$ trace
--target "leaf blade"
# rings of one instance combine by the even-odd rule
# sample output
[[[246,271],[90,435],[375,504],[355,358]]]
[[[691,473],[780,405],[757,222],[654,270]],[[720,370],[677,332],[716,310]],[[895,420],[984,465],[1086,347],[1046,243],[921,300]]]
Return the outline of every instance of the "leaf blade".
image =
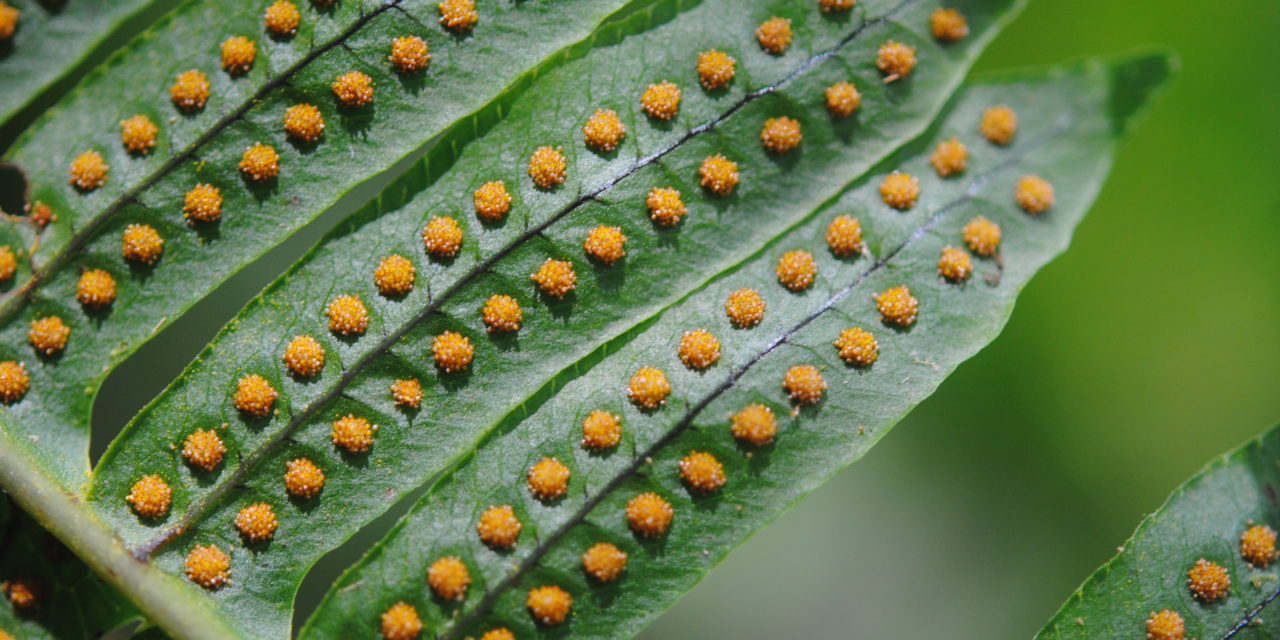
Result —
[[[131,30],[145,16],[176,4],[171,0],[125,0],[107,3],[64,3],[56,0],[42,1],[13,0],[8,3],[20,11],[17,29],[12,37],[0,45],[0,86],[7,88],[0,97],[0,124],[4,132],[2,140],[9,141],[13,124],[10,120],[25,109],[41,104],[84,65],[92,55],[103,54],[108,42]]]
[[[673,415],[657,420],[623,407],[636,444],[610,456],[592,456],[574,447],[571,416],[600,404],[599,390],[622,384],[635,366],[670,361],[670,346],[680,331],[708,322],[715,306],[690,300],[664,312],[663,317],[534,412],[486,441],[474,457],[439,482],[375,549],[340,579],[303,631],[303,636],[356,632],[372,623],[382,608],[399,599],[410,601],[445,638],[473,635],[504,625],[523,637],[549,633],[587,637],[622,637],[638,629],[687,589],[738,542],[865,451],[954,367],[995,336],[1011,309],[1012,296],[1046,259],[1065,248],[1071,229],[1087,207],[1107,167],[1096,156],[1111,145],[1111,120],[1087,114],[1104,112],[1108,73],[1095,70],[1047,74],[1060,82],[978,86],[959,103],[953,116],[969,126],[996,97],[1044,120],[1054,109],[1044,103],[1062,98],[1085,124],[1040,123],[1039,135],[1051,135],[1057,146],[1033,149],[1039,169],[1051,167],[1062,198],[1048,217],[1028,221],[1011,203],[1012,177],[979,175],[966,190],[949,189],[953,202],[932,205],[930,215],[891,216],[876,231],[887,236],[873,263],[842,288],[819,282],[818,301],[795,303],[798,312],[754,340],[733,345],[746,353],[724,357],[732,372],[709,380],[674,372]],[[954,211],[998,213],[1008,243],[999,287],[972,282],[965,294],[988,293],[977,300],[944,302],[952,285],[929,283],[907,272],[930,273],[937,249],[968,215],[946,221]],[[752,401],[769,403],[781,417],[786,408],[778,384],[787,365],[815,361],[829,376],[862,381],[833,383],[830,400],[783,421],[778,446],[757,451],[733,445],[723,417]],[[899,282],[905,277],[949,339],[932,339],[923,355],[910,339],[925,323],[904,334],[878,328],[867,295]],[[561,501],[543,505],[520,488],[523,468],[545,454],[557,456],[586,480]],[[627,500],[644,490],[657,491],[676,505],[676,523],[664,539],[648,542],[629,533],[623,517]],[[514,503],[526,530],[513,553],[494,554],[474,538],[473,523],[484,504]],[[472,569],[473,591],[461,605],[432,599],[422,577],[428,564],[442,555],[460,555]],[[524,610],[524,590],[551,582],[574,594],[574,617],[565,630],[535,626]],[[881,359],[868,370],[846,369],[827,343],[852,319],[881,337]],[[731,483],[718,495],[702,496],[680,483],[676,461],[691,450],[712,451],[724,464]],[[612,541],[630,554],[628,574],[619,584],[602,586],[581,575],[578,554],[600,540]],[[718,302],[730,289],[749,283],[770,283],[772,259],[785,247],[776,242],[763,261],[708,287],[701,298]],[[792,233],[807,243],[819,243],[828,216],[810,217]],[[844,208],[878,200],[874,181],[854,188]],[[928,146],[916,144],[906,167],[914,173],[925,165]],[[990,155],[977,151],[974,166],[1000,166]],[[859,312],[841,307],[856,290]],[[1019,136],[1036,137],[1036,125],[1028,122]],[[914,243],[928,244],[931,250],[915,257]],[[1061,167],[1065,160],[1086,165],[1078,171]],[[837,390],[852,393],[853,401],[836,399]],[[950,232],[944,238],[932,231],[945,223]],[[840,269],[839,262],[819,260],[819,266]],[[949,121],[941,125],[942,132],[961,131]],[[1027,104],[1027,96],[1038,96],[1038,109]],[[475,487],[493,487],[477,499]]]
[[[1145,619],[1154,612],[1170,608],[1185,620],[1187,637],[1214,638],[1264,638],[1274,636],[1280,628],[1274,617],[1264,612],[1279,595],[1273,569],[1255,567],[1241,557],[1240,536],[1250,525],[1276,525],[1277,517],[1274,494],[1278,474],[1275,461],[1280,452],[1280,428],[1272,427],[1257,437],[1215,459],[1173,491],[1161,507],[1145,518],[1115,556],[1089,577],[1036,636],[1040,639],[1096,637],[1098,633],[1134,635],[1146,633]],[[1209,605],[1195,598],[1188,589],[1187,571],[1202,557],[1227,568],[1233,585],[1223,599]]]
[[[925,35],[929,8],[918,2],[867,2],[869,18],[904,7],[892,21],[879,21],[849,52],[823,58],[822,71],[789,85],[795,96],[772,91],[716,121],[754,88],[745,77],[727,95],[688,90],[676,128],[635,121],[618,156],[598,156],[565,139],[565,122],[542,117],[541,106],[587,115],[598,103],[582,86],[609,86],[626,69],[630,91],[606,105],[633,114],[635,93],[657,73],[691,74],[693,50],[666,51],[661,45],[725,20],[725,4],[708,2],[618,45],[609,40],[579,64],[557,69],[545,80],[577,91],[547,94],[544,103],[524,95],[511,107],[509,130],[496,127],[481,142],[461,150],[471,164],[454,177],[415,173],[389,190],[382,203],[342,228],[245,311],[175,386],[118,439],[100,463],[91,497],[94,507],[119,528],[127,543],[154,555],[158,565],[175,572],[191,540],[208,539],[245,554],[228,523],[245,500],[266,500],[293,519],[305,512],[326,522],[323,529],[300,525],[288,533],[293,551],[239,556],[266,570],[241,577],[213,597],[236,607],[253,607],[253,620],[284,617],[278,603],[289,600],[298,575],[315,557],[433,473],[457,462],[477,434],[437,429],[449,420],[425,411],[416,418],[386,407],[388,375],[411,371],[428,379],[415,345],[426,344],[443,321],[415,322],[439,292],[461,283],[454,294],[442,293],[444,325],[473,334],[483,359],[503,354],[519,360],[524,372],[504,378],[525,393],[546,395],[528,382],[570,380],[559,371],[590,348],[565,327],[565,314],[589,307],[613,327],[597,339],[616,338],[702,280],[756,250],[760,241],[732,237],[718,253],[709,239],[726,236],[725,205],[774,231],[787,228],[798,188],[773,184],[789,165],[766,158],[755,140],[765,115],[801,108],[814,132],[806,152],[818,166],[788,180],[806,183],[805,199],[820,202],[893,148],[921,132],[1014,2],[989,2],[973,12],[973,38],[945,49]],[[468,244],[454,262],[418,261],[422,285],[404,298],[384,300],[369,288],[366,262],[394,249],[406,256],[420,256],[419,230],[429,214],[454,211],[486,173],[470,167],[502,166],[506,180],[522,171],[526,155],[542,143],[563,143],[572,160],[571,182],[548,194],[532,188],[523,177],[512,180],[516,212],[537,205],[539,217],[513,217],[504,227],[486,228],[460,214],[480,248]],[[528,273],[537,255],[579,256],[582,230],[601,219],[630,226],[643,219],[643,235],[636,231],[626,270],[650,285],[670,274],[672,242],[685,238],[708,255],[661,289],[619,288],[616,272],[586,265],[577,298],[559,304],[528,293]],[[749,157],[754,176],[727,205],[698,204],[685,226],[654,239],[641,204],[651,181],[678,182],[694,206],[697,161],[715,149]],[[759,16],[735,15],[735,29],[725,29],[746,74],[757,64],[777,78],[858,28],[859,22],[832,20],[809,7],[791,9],[811,24],[817,44],[796,40],[796,58],[774,59],[741,42]],[[484,342],[458,318],[471,318],[491,285],[515,291],[529,310],[526,325],[539,342]],[[235,456],[245,451],[247,475],[229,471],[193,477],[173,451],[190,426],[214,427],[223,422],[234,425],[225,437]],[[179,479],[173,517],[160,523],[140,523],[119,500],[138,473],[163,466],[166,477]],[[884,38],[908,36],[928,49],[932,64],[917,71],[918,88],[885,88],[871,61]],[[227,405],[228,384],[251,370],[265,372],[282,391],[279,421],[244,422]],[[334,341],[319,324],[322,303],[355,283],[375,316],[368,338]],[[287,339],[303,331],[318,336],[343,372],[328,367],[318,382],[297,381],[286,376],[277,357]],[[282,499],[279,474],[286,459],[304,453],[322,461],[329,479],[318,508]],[[368,462],[340,456],[327,441],[334,412],[354,411],[383,426]],[[868,96],[860,122],[831,128],[818,97],[828,84],[853,75]],[[449,399],[449,410],[486,430],[511,408],[476,386]],[[718,122],[639,172],[617,167],[619,157],[638,162],[684,137],[688,123]],[[408,337],[359,379],[340,380],[369,354],[381,352],[365,342],[394,343],[401,334]],[[465,375],[441,380],[426,407],[467,386]],[[572,217],[536,233],[548,214],[568,209]],[[638,67],[636,52],[655,52],[662,65]],[[424,428],[440,440],[409,442],[410,432]],[[399,443],[413,450],[394,460],[381,455]],[[862,139],[850,133],[875,124],[875,135]],[[394,465],[411,471],[397,475],[381,470]],[[501,136],[522,141],[514,152]],[[584,196],[612,184],[608,195]],[[501,254],[508,257],[488,264],[484,257]]]
[[[300,34],[284,42],[256,35],[260,56],[246,77],[229,77],[208,60],[227,33],[260,34],[258,5],[189,2],[117,54],[60,105],[39,121],[7,156],[24,168],[32,184],[32,199],[50,203],[59,218],[36,237],[33,273],[24,259],[25,282],[12,283],[0,302],[0,340],[7,358],[29,362],[34,382],[30,397],[9,408],[22,435],[42,437],[44,464],[69,487],[82,487],[87,470],[88,417],[94,394],[111,369],[215,286],[291,234],[347,192],[461,120],[550,68],[600,25],[647,7],[650,0],[590,0],[570,6],[559,3],[496,4],[469,38],[453,38],[435,24],[435,4],[421,0],[399,0],[389,3],[348,1],[328,15],[308,3]],[[368,69],[384,88],[375,112],[334,112],[329,84],[336,70]],[[431,41],[437,60],[424,77],[398,78],[384,69],[387,41],[406,32],[419,34]],[[279,130],[281,111],[298,100],[323,105],[330,127],[317,147],[289,145]],[[215,98],[195,116],[174,117],[166,92],[175,72],[194,66],[208,70]],[[285,174],[273,187],[238,183],[236,165],[246,145],[270,140],[281,154]],[[66,183],[66,162],[85,143],[102,151],[113,172],[105,188],[80,195]],[[35,358],[24,348],[29,321],[50,314],[59,315],[73,330],[69,348],[59,359]],[[190,228],[182,222],[182,200],[191,185],[210,181],[222,187],[224,217],[217,227]],[[120,258],[120,233],[135,221],[152,225],[166,239],[165,254],[154,267],[128,264]],[[85,313],[72,297],[81,268],[103,268],[114,276],[120,289],[116,302],[104,312]],[[132,156],[118,144],[117,121],[134,112],[146,113],[163,126],[159,145],[147,156]],[[477,49],[477,41],[505,38],[513,47]],[[11,234],[28,225],[10,221]],[[450,49],[460,47],[466,50],[449,58]]]

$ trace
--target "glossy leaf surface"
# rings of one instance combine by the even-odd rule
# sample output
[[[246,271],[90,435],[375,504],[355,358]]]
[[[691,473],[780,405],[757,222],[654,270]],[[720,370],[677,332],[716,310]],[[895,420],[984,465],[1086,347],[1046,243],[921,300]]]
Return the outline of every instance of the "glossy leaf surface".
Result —
[[[1280,595],[1275,564],[1249,561],[1242,555],[1241,535],[1253,526],[1280,527],[1280,511],[1275,500],[1280,479],[1280,429],[1274,428],[1215,460],[1175,490],[1158,510],[1146,517],[1118,554],[1089,578],[1037,636],[1041,639],[1116,637],[1142,637],[1147,631],[1146,621],[1154,613],[1170,609],[1184,620],[1186,638],[1260,640],[1280,636],[1280,620],[1269,606]],[[1231,583],[1226,593],[1209,603],[1195,596],[1188,587],[1188,571],[1202,558],[1226,569]]]
[[[1013,2],[976,2],[969,10],[970,37],[956,44],[938,44],[928,32],[932,3],[866,2],[856,14],[827,15],[808,5],[786,7],[796,38],[783,56],[762,52],[752,33],[769,12],[736,13],[736,2],[669,3],[637,14],[600,34],[572,60],[541,75],[528,90],[475,124],[479,140],[449,138],[374,204],[347,223],[240,315],[173,387],[142,413],[110,448],[95,473],[91,503],[139,553],[152,553],[158,567],[178,574],[191,545],[214,543],[233,554],[234,579],[209,596],[258,634],[275,633],[287,620],[293,591],[310,564],[396,501],[458,462],[512,413],[534,405],[619,341],[638,334],[661,310],[752,255],[891,152],[924,131]],[[155,521],[137,517],[123,499],[136,479],[151,472],[166,478],[175,491],[171,513]],[[596,108],[615,109],[629,129],[619,149],[603,154],[584,147],[579,129]],[[259,500],[272,504],[282,524],[272,542],[245,546],[232,523],[239,509]],[[194,428],[217,429],[229,450],[225,462],[211,472],[194,470],[180,455],[183,440]],[[431,365],[431,339],[446,329],[468,336],[477,353],[467,372],[445,374]],[[341,294],[358,295],[370,312],[370,326],[362,335],[338,336],[326,328],[325,304]],[[711,47],[725,50],[738,59],[737,75],[727,89],[706,92],[696,85],[695,55]],[[672,122],[646,118],[635,106],[647,83],[677,80],[685,91],[679,114]],[[569,168],[567,182],[550,190],[536,188],[526,173],[528,157],[541,144],[564,148]],[[382,296],[374,285],[372,272],[382,257],[395,252],[417,265],[416,287],[408,295]],[[715,152],[739,161],[742,182],[730,197],[711,196],[698,185],[698,165]],[[419,233],[432,216],[452,216],[464,230],[461,251],[452,259],[428,258]],[[326,367],[314,378],[292,375],[280,359],[287,342],[301,333],[315,337],[326,349]],[[537,292],[528,275],[548,257],[570,260],[578,274],[578,288],[561,300]],[[327,474],[323,493],[312,499],[288,498],[282,483],[285,462],[301,456],[314,460]],[[230,403],[239,378],[262,374],[281,395],[263,418],[246,417]],[[908,78],[887,84],[875,66],[876,52],[888,39],[911,42],[923,62]],[[599,224],[617,225],[628,238],[626,258],[610,266],[583,257],[583,236]],[[489,334],[478,311],[489,294],[514,295],[526,312],[517,334]],[[473,211],[472,193],[481,183],[501,178],[514,198],[511,211],[502,223],[483,225]],[[645,195],[656,185],[679,188],[690,211],[674,228],[659,228],[646,217]],[[805,142],[787,155],[767,154],[757,137],[766,118],[785,115],[801,120]],[[369,453],[349,454],[331,443],[332,423],[350,412],[379,426]],[[847,120],[828,115],[822,92],[840,79],[853,81],[863,93],[862,109]],[[427,395],[418,411],[393,407],[388,386],[400,377],[421,379]],[[756,226],[759,233],[736,233],[744,225]]]
[[[1114,141],[1169,72],[1162,57],[1142,57],[991,79],[968,88],[933,130],[832,199],[801,213],[794,225],[771,237],[755,221],[742,221],[741,232],[762,242],[757,252],[713,275],[680,302],[568,368],[501,421],[474,452],[438,482],[387,539],[341,579],[303,631],[304,638],[367,634],[385,609],[401,599],[415,606],[438,638],[477,637],[491,628],[508,627],[519,637],[626,637],[662,611],[743,539],[867,450],[954,368],[998,334],[1022,285],[1047,261],[1063,249],[1104,179]],[[961,284],[940,277],[936,266],[943,246],[962,246],[962,227],[978,214],[999,223],[1004,233],[998,259],[975,259],[975,274]],[[728,417],[753,402],[770,406],[779,421],[774,442],[761,448],[734,440]],[[513,550],[494,550],[477,537],[477,518],[490,505],[511,504],[524,526]],[[433,595],[424,579],[428,566],[443,556],[460,556],[474,580],[461,602],[446,602]],[[645,412],[626,399],[627,379],[642,365],[666,370],[673,389],[662,408]],[[601,454],[580,447],[581,420],[597,407],[622,415],[623,443]],[[542,457],[556,457],[573,472],[567,493],[559,500],[539,500],[525,487],[527,470]],[[663,535],[643,536],[627,521],[631,499],[652,491],[671,503],[675,517]],[[685,331],[706,327],[720,339],[724,355],[713,367],[699,372],[682,365],[675,348]],[[839,214],[856,215],[862,222],[868,248],[856,258],[837,259],[824,244],[827,224]],[[749,330],[732,326],[721,309],[728,293],[744,285],[761,291],[769,305],[764,321]],[[556,585],[573,596],[572,613],[562,624],[540,625],[526,607],[526,594],[543,585]],[[606,585],[586,575],[580,558],[587,548],[605,540],[629,554],[625,575]],[[815,255],[819,273],[812,287],[796,294],[779,285],[775,265],[784,251],[806,249]],[[865,327],[879,340],[879,358],[868,367],[848,366],[831,343],[848,327]],[[1019,114],[1020,130],[1008,146],[991,145],[976,134],[984,109],[1006,103]],[[873,295],[904,284],[919,301],[919,316],[910,327],[896,326],[878,313]],[[794,403],[783,388],[784,375],[794,365],[814,365],[829,386],[817,404]],[[920,177],[921,200],[905,213],[890,208],[881,200],[880,181],[893,169]],[[1015,183],[1030,173],[1051,180],[1058,198],[1049,210],[1031,217],[1014,202]],[[709,452],[722,463],[726,484],[714,491],[699,490],[681,473],[682,458],[694,452]],[[969,144],[969,165],[964,174],[941,180],[929,165],[935,145],[956,136]],[[494,374],[476,371],[474,385]]]
[[[279,38],[264,33],[260,3],[191,2],[174,11],[108,61],[30,129],[7,156],[28,176],[30,201],[47,204],[56,218],[32,240],[12,242],[22,265],[0,300],[0,357],[27,362],[33,387],[24,401],[9,407],[24,437],[39,437],[34,453],[69,487],[80,488],[86,479],[89,411],[98,386],[114,366],[221,282],[319,214],[345,192],[454,126],[455,139],[466,139],[468,124],[453,124],[564,60],[566,47],[589,36],[602,22],[647,7],[649,0],[479,2],[480,21],[469,31],[455,34],[439,25],[437,3],[423,0],[347,0],[334,4],[301,2],[302,21],[294,36]],[[65,351],[54,357],[36,355],[26,340],[31,321],[51,315],[59,316],[72,332]],[[433,59],[425,71],[398,75],[387,60],[393,37],[415,35],[427,41]],[[122,258],[122,233],[131,224],[150,224],[164,240],[163,254],[153,265]],[[318,106],[326,123],[321,139],[309,144],[287,137],[281,123],[286,108],[302,102]],[[85,269],[105,269],[117,283],[115,302],[103,308],[86,308],[75,300],[77,280]],[[206,73],[211,94],[201,110],[181,110],[169,98],[177,74],[192,68]],[[374,102],[361,108],[340,107],[330,85],[339,74],[355,70],[374,79]],[[110,167],[104,186],[84,191],[67,182],[71,161],[84,150],[96,150]],[[220,189],[221,219],[189,225],[184,220],[184,195],[199,183]],[[250,180],[237,168],[245,148],[257,143],[270,144],[279,154],[279,176],[265,181]],[[136,113],[147,116],[159,128],[155,146],[145,153],[131,153],[121,142],[120,122]],[[220,44],[234,34],[254,39],[257,55],[248,73],[232,74],[221,68]],[[31,224],[8,220],[5,236],[31,235]]]
[[[17,27],[12,36],[0,42],[0,88],[0,126],[24,107],[39,99],[52,85],[86,61],[86,57],[95,54],[101,55],[100,46],[133,17],[155,6],[173,6],[175,0],[113,0],[109,2],[69,2],[65,0],[6,0],[7,4],[19,11]]]

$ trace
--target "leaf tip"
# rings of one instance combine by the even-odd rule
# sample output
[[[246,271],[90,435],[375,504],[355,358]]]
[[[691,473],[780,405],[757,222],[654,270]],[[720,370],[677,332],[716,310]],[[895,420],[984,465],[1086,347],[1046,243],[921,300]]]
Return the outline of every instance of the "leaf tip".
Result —
[[[1180,66],[1178,57],[1169,50],[1153,50],[1128,56],[1117,61],[1110,66],[1110,95],[1109,110],[1115,133],[1119,135],[1126,133],[1143,115],[1158,95],[1177,75]]]

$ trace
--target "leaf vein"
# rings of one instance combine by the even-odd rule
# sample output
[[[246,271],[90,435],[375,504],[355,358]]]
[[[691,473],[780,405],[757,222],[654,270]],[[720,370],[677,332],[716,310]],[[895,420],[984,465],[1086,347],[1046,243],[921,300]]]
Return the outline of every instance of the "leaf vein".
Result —
[[[748,104],[781,89],[819,62],[835,55],[867,29],[887,22],[895,15],[920,0],[903,0],[879,17],[861,22],[831,47],[808,58],[777,81],[748,92],[718,115],[690,129],[671,143],[639,159],[617,175],[586,191],[545,220],[534,225],[463,275],[399,327],[382,337],[363,355],[345,369],[333,386],[292,417],[279,433],[248,454],[237,468],[200,499],[192,503],[178,521],[135,549],[134,553],[143,556],[153,556],[164,544],[185,532],[255,469],[257,465],[320,410],[338,397],[374,361],[389,351],[416,327],[438,312],[443,305],[506,257],[529,241],[540,236],[549,228],[579,208],[593,201],[600,195],[646,167],[656,163],[701,134],[711,131]]]
[[[853,279],[850,283],[832,295],[816,309],[786,329],[737,368],[693,406],[663,435],[633,458],[632,462],[615,475],[593,496],[589,497],[579,509],[537,544],[526,559],[488,591],[478,605],[468,613],[460,617],[450,631],[441,637],[445,640],[457,638],[478,618],[491,608],[501,594],[512,587],[549,552],[574,527],[584,522],[592,510],[679,435],[692,426],[694,419],[718,397],[730,389],[754,366],[795,334],[833,308],[869,277],[885,267],[904,250],[913,244],[952,211],[973,199],[991,178],[1007,170],[1025,158],[1029,153],[1062,134],[1070,124],[1070,119],[1063,117],[1051,130],[1019,153],[974,179],[962,195],[943,206],[923,222],[904,240]],[[1273,597],[1280,596],[1280,590]]]
[[[342,46],[371,20],[387,10],[399,4],[402,0],[387,0],[387,2],[369,13],[362,15],[349,27],[327,42],[311,49],[308,53],[278,75],[268,80],[239,105],[216,122],[198,138],[176,153],[170,155],[166,162],[134,186],[120,195],[92,217],[77,231],[60,251],[49,260],[43,268],[36,269],[25,283],[0,304],[0,323],[9,320],[33,294],[50,273],[60,268],[78,252],[114,214],[131,202],[139,202],[142,195],[186,161],[197,157],[201,148],[241,118],[276,88],[287,85],[290,78],[334,47]]]
[[[1257,605],[1246,613],[1242,619],[1235,625],[1223,636],[1222,640],[1228,640],[1234,637],[1256,619],[1261,614],[1263,610],[1280,596],[1280,587],[1273,591]]]

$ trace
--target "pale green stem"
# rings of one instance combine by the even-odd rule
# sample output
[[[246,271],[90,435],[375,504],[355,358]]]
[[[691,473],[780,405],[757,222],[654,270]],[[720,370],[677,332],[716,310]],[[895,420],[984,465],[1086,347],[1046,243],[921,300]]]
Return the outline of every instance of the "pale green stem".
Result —
[[[108,526],[87,508],[81,497],[72,493],[51,478],[44,469],[31,458],[24,443],[17,442],[4,426],[0,424],[0,486],[34,519],[65,544],[99,576],[134,602],[147,617],[174,638],[182,640],[222,640],[239,636],[215,610],[210,601],[196,592],[179,577],[167,574],[146,561],[135,558]]]

